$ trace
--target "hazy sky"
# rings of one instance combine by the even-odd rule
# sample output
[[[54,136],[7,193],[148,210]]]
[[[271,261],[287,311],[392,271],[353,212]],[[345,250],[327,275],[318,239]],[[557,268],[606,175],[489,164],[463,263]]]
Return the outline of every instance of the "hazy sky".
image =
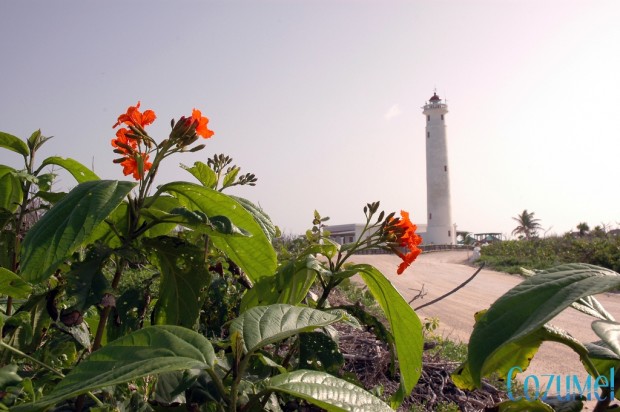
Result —
[[[460,230],[510,233],[515,225],[511,218],[525,209],[532,211],[549,233],[564,233],[580,223],[620,225],[620,1],[521,0],[517,1],[324,1],[318,0],[246,1],[5,1],[0,2],[0,130],[22,137],[41,127],[43,134],[55,136],[38,159],[55,154],[72,157],[91,167],[104,179],[125,179],[110,146],[116,116],[141,99],[143,109],[153,109],[159,118],[149,130],[159,141],[168,135],[170,119],[190,114],[193,107],[203,110],[216,134],[201,153],[171,157],[161,171],[160,182],[194,179],[177,165],[206,159],[216,152],[231,155],[244,172],[256,173],[258,186],[231,192],[259,203],[285,232],[300,233],[310,226],[314,208],[337,224],[363,221],[362,207],[368,202],[380,200],[384,210],[409,210],[415,222],[426,223],[425,144],[423,105],[434,91],[447,98],[450,112],[447,116],[454,221]],[[0,163],[19,166],[20,156],[0,150]],[[75,184],[65,175],[58,186]]]

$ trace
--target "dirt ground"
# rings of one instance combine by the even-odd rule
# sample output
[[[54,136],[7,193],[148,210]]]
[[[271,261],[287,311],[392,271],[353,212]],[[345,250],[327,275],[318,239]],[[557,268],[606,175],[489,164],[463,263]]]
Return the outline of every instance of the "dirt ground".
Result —
[[[414,308],[432,300],[457,286],[468,278],[475,272],[476,268],[467,263],[471,252],[465,251],[423,253],[401,276],[395,274],[400,259],[392,255],[358,255],[353,258],[353,262],[372,264],[389,278],[408,302],[423,288],[426,294],[422,299],[418,299],[410,304]],[[441,301],[417,311],[421,319],[428,317],[438,317],[440,324],[438,333],[451,340],[467,342],[473,328],[475,312],[488,308],[492,302],[511,288],[522,281],[520,277],[484,269],[467,286]],[[544,374],[577,375],[582,383],[587,375],[576,354],[564,345],[546,342],[541,347],[525,374],[535,374],[539,376]],[[573,309],[567,309],[552,321],[552,324],[565,330],[582,342],[599,340],[589,326],[594,319]],[[612,315],[620,316],[620,295],[603,294],[596,297]],[[589,410],[594,403],[585,405]]]

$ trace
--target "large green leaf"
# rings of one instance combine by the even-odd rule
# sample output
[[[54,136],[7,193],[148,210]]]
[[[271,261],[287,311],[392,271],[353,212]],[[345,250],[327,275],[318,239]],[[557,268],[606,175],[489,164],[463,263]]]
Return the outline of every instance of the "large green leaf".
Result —
[[[0,146],[20,154],[24,156],[24,157],[28,156],[30,152],[26,143],[22,140],[17,137],[10,134],[4,132],[0,132]]]
[[[85,392],[90,391],[140,378],[148,375],[187,369],[213,369],[216,359],[212,345],[205,337],[191,330],[182,327],[165,325],[147,327],[110,343],[92,354],[88,359],[81,362],[46,396],[36,403],[15,407],[13,411],[27,411],[52,405]]]
[[[0,267],[0,295],[5,295],[10,296],[14,298],[27,298],[30,293],[32,289],[32,286],[26,282],[18,275],[7,269]]]
[[[620,286],[620,275],[608,269],[586,264],[570,264],[556,267],[532,276],[510,290],[496,301],[492,305],[476,324],[469,342],[468,360],[474,383],[479,385],[485,362],[501,347],[517,340],[537,330],[570,305],[582,298],[609,290]]]
[[[23,198],[23,192],[20,180],[15,174],[15,170],[7,166],[0,165],[0,211],[5,210],[12,213],[16,210],[21,203]],[[3,222],[0,228],[1,230],[5,224]]]
[[[303,370],[298,370],[293,372],[275,376],[266,382],[267,389],[275,392],[284,393],[303,399],[329,412],[340,412],[344,411],[353,412],[394,412],[391,408],[380,399],[361,388],[351,383],[333,376],[324,372]]]
[[[109,283],[102,271],[104,264],[111,254],[111,250],[103,247],[94,247],[89,250],[83,261],[73,263],[71,269],[65,276],[67,280],[67,287],[66,292],[70,306],[67,311],[75,310],[82,314],[93,305],[100,303],[104,297],[106,293],[112,293]]]
[[[218,216],[224,216],[230,219],[235,226],[252,236],[214,236],[210,239],[216,247],[226,253],[247,275],[252,281],[256,281],[262,277],[273,275],[277,264],[275,251],[267,237],[260,226],[249,212],[231,197],[214,190],[199,185],[183,182],[174,182],[162,186],[159,190],[167,192],[178,198],[187,209],[200,211],[209,217]]]
[[[23,242],[21,261],[21,274],[27,281],[38,282],[47,278],[63,260],[80,247],[88,239],[92,232],[121,202],[126,195],[131,191],[135,184],[130,182],[110,181],[89,181],[78,185],[44,215],[27,234]]]
[[[505,380],[514,378],[512,376],[508,376],[512,368],[517,367],[521,369],[519,373],[523,372],[528,368],[531,361],[544,341],[551,341],[561,343],[573,349],[581,358],[589,373],[596,375],[596,371],[591,370],[592,368],[587,363],[588,351],[585,346],[570,335],[564,331],[551,325],[546,324],[537,330],[517,340],[504,345],[490,356],[485,363],[482,372],[483,377],[495,374],[500,378]],[[472,376],[468,361],[454,371],[451,376],[454,383],[461,389],[474,390],[477,386]]]
[[[51,164],[60,166],[66,170],[75,178],[78,183],[83,183],[88,181],[99,180],[99,178],[96,174],[76,160],[69,158],[64,158],[55,156],[46,158],[41,164],[40,169],[46,166]]]
[[[283,303],[293,305],[299,304],[306,296],[317,275],[322,269],[318,260],[313,255],[308,255],[304,260],[292,261],[280,266],[277,271],[274,277],[263,277],[249,290],[243,296],[241,304],[241,312],[255,306],[263,306],[278,303]]]
[[[320,327],[329,325],[343,319],[343,313],[330,313],[306,307],[300,307],[282,304],[276,304],[267,306],[253,307],[231,322],[230,329],[231,336],[237,331],[243,339],[243,352],[253,352],[268,344],[290,337],[302,332],[308,332]]]
[[[277,236],[278,231],[268,215],[266,214],[264,210],[250,201],[246,199],[240,197],[234,196],[230,196],[235,200],[241,204],[247,211],[253,215],[258,224],[259,224],[270,241]]]
[[[420,377],[422,369],[422,358],[423,344],[422,325],[416,313],[383,274],[371,265],[363,264],[357,264],[346,269],[359,271],[360,275],[381,307],[389,323],[394,339],[400,368],[402,388],[405,396],[410,394]]]
[[[156,324],[162,324],[177,325],[192,328],[197,321],[204,299],[204,288],[210,284],[211,277],[205,264],[204,249],[178,238],[162,236],[151,239],[147,238],[142,241],[148,250],[152,251],[152,257],[160,269],[162,275],[159,290],[159,297],[154,309],[154,319]]]

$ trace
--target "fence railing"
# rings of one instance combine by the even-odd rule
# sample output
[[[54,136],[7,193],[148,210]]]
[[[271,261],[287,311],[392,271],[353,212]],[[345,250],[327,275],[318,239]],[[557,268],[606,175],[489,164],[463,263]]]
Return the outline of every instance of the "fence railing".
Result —
[[[440,251],[461,250],[473,250],[475,246],[471,245],[421,245],[422,253],[427,253]],[[373,248],[371,249],[367,249],[357,252],[357,254],[371,255],[374,254],[392,254],[392,252],[378,248]]]

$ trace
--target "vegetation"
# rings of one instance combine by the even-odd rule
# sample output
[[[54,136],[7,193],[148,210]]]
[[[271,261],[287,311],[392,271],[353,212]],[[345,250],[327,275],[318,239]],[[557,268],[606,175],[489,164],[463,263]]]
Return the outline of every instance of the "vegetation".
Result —
[[[558,237],[536,238],[528,240],[495,242],[482,247],[480,261],[486,263],[488,267],[501,271],[518,274],[522,272],[520,268],[533,269],[546,269],[565,263],[586,263],[604,267],[616,271],[620,271],[620,237],[609,235],[602,233],[598,236],[575,237],[569,234]]]
[[[52,157],[35,164],[35,153],[49,139],[37,131],[26,140],[0,132],[0,146],[24,157],[23,171],[0,165],[0,329],[0,408],[18,411],[45,409],[148,410],[182,407],[190,410],[223,411],[280,410],[292,400],[301,405],[312,404],[327,410],[391,410],[413,391],[421,372],[423,336],[421,321],[384,275],[372,266],[347,262],[355,253],[366,248],[380,248],[397,253],[403,261],[395,270],[400,274],[418,257],[420,240],[406,212],[397,215],[380,211],[378,201],[362,208],[367,222],[361,241],[341,246],[330,241],[322,225],[328,219],[315,212],[313,223],[304,240],[290,239],[275,247],[271,244],[279,233],[265,212],[248,200],[222,193],[232,186],[256,184],[256,176],[242,173],[229,156],[221,155],[184,167],[199,183],[178,181],[155,186],[157,172],[171,154],[205,149],[196,141],[213,137],[206,118],[195,108],[191,115],[172,122],[170,136],[158,142],[145,129],[157,119],[153,110],[141,111],[139,103],[119,116],[112,145],[123,173],[136,181],[103,180],[75,160]],[[340,359],[332,325],[342,322],[358,327],[365,322],[374,325],[380,340],[390,342],[392,369],[400,385],[382,399],[339,376]],[[359,275],[389,328],[379,328],[375,316],[355,307],[355,316],[343,309],[329,309],[328,297],[353,275]],[[51,165],[66,169],[79,183],[68,194],[51,191],[52,174],[44,171]]]
[[[524,238],[528,240],[537,235],[537,231],[541,229],[540,220],[535,218],[534,217],[534,212],[529,212],[525,209],[522,213],[513,218],[519,225],[513,230],[512,234],[517,235]]]

